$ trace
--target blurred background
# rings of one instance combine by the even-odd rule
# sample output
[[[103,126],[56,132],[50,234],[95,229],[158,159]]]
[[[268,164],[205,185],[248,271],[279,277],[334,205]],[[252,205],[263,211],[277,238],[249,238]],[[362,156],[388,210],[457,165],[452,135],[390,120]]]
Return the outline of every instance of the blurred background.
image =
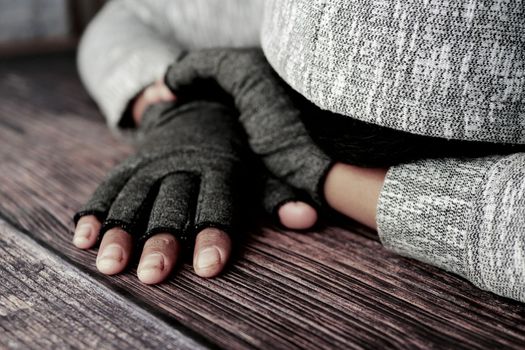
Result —
[[[0,0],[0,57],[8,57],[71,51],[75,48],[79,38],[85,26],[103,4],[105,0]]]

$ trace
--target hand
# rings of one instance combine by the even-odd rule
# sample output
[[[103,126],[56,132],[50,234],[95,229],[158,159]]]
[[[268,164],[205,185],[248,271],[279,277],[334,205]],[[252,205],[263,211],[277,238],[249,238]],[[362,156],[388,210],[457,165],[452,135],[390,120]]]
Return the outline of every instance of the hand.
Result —
[[[262,205],[269,214],[278,219],[281,224],[286,228],[294,230],[304,230],[312,228],[317,222],[318,216],[315,209],[304,201],[300,200],[301,196],[279,180],[268,177],[266,188],[264,192]],[[144,111],[151,105],[162,102],[176,101],[176,97],[163,81],[159,80],[145,88],[133,101],[132,106],[132,113],[135,125],[140,126]],[[88,223],[95,226],[94,232],[99,225],[93,217]]]
[[[190,52],[180,58],[168,69],[165,79],[166,85],[178,96],[184,97],[186,91],[207,91],[210,85],[201,85],[213,80],[227,93],[231,95],[240,114],[239,118],[247,134],[251,148],[264,162],[269,171],[284,182],[306,193],[312,201],[318,205],[323,203],[323,187],[324,179],[333,163],[312,141],[300,119],[300,113],[294,104],[285,86],[272,69],[260,49],[211,49]]]
[[[162,80],[159,80],[146,87],[132,102],[132,116],[136,126],[140,125],[144,111],[151,105],[162,102],[172,102],[176,101],[176,97],[168,87],[164,83]]]
[[[238,193],[243,190],[238,187],[246,172],[242,161],[247,147],[244,143],[244,136],[237,123],[234,111],[216,103],[204,102],[193,102],[177,108],[172,102],[153,105],[146,110],[140,129],[143,134],[143,141],[138,152],[112,171],[105,181],[100,185],[88,203],[76,215],[77,226],[74,241],[79,248],[88,248],[93,246],[99,237],[103,236],[97,260],[97,268],[103,273],[114,274],[123,270],[129,262],[132,247],[138,242],[145,242],[138,270],[138,278],[145,283],[158,283],[167,277],[175,264],[181,244],[195,242],[194,259],[195,272],[202,277],[211,277],[220,273],[229,258],[231,247],[231,240],[228,234],[232,232],[239,217]]]

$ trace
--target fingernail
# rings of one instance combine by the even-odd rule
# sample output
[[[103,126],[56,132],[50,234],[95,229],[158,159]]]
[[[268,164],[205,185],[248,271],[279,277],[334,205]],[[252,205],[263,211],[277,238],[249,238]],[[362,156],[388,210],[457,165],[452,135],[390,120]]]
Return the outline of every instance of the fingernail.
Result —
[[[220,262],[220,255],[218,249],[211,247],[213,248],[207,248],[199,252],[197,259],[197,268],[201,269],[205,269],[215,265],[218,265]]]
[[[162,254],[158,253],[154,253],[145,257],[141,262],[139,268],[138,266],[138,270],[142,271],[152,269],[161,270],[161,272],[164,268],[164,258]]]
[[[73,243],[77,245],[89,242],[89,239],[92,233],[93,229],[92,225],[90,224],[82,224],[77,227],[74,234]]]
[[[104,249],[98,260],[102,261],[103,260],[107,260],[119,262],[123,259],[123,251],[121,247],[119,245],[115,244],[110,244]]]

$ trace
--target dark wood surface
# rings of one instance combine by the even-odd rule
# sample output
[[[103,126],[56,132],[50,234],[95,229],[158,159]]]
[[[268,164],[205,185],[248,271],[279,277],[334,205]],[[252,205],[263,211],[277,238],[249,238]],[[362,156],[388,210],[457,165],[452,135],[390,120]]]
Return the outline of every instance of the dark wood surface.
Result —
[[[88,275],[66,263],[59,257],[38,245],[31,239],[0,220],[0,255],[2,259],[0,266],[0,275],[2,279],[0,286],[0,333],[0,348],[36,349],[83,348],[125,349],[132,348],[192,349],[205,348],[191,338],[182,334],[168,324],[140,308],[136,307],[128,301],[102,285]]]
[[[72,214],[86,200],[107,171],[131,151],[129,147],[111,136],[96,108],[83,90],[76,76],[73,56],[56,56],[47,58],[1,61],[0,69],[0,217],[17,230],[35,240],[41,249],[82,270],[86,279],[106,289],[108,294],[116,293],[120,301],[113,306],[114,310],[127,303],[145,318],[136,318],[138,324],[150,317],[160,319],[181,334],[207,346],[229,348],[306,349],[409,348],[500,349],[525,347],[525,305],[481,291],[460,278],[419,262],[397,256],[383,249],[374,233],[358,225],[347,222],[312,233],[296,233],[267,228],[246,232],[247,242],[230,268],[219,278],[208,280],[195,277],[189,264],[182,264],[167,283],[148,288],[137,281],[134,267],[120,275],[109,277],[97,274],[94,263],[96,250],[82,251],[75,249],[70,242],[72,233]],[[7,331],[0,338],[3,343],[22,341],[9,318],[0,313],[0,328]],[[1,264],[9,262],[14,245],[2,243]],[[26,317],[42,324],[49,320],[36,309]],[[15,231],[0,226],[0,238],[11,242]],[[18,278],[35,279],[33,269],[20,269]],[[16,297],[24,303],[27,295],[23,288],[13,287]],[[101,340],[111,331],[111,323],[97,330]],[[114,312],[114,322],[118,322],[128,311]],[[72,318],[73,307],[62,311]],[[31,261],[44,257],[28,253]],[[54,334],[70,341],[68,334]],[[9,287],[0,292],[13,294]],[[51,267],[55,260],[50,259],[46,266]],[[92,299],[86,298],[84,303],[93,303]],[[83,346],[90,347],[87,339]]]

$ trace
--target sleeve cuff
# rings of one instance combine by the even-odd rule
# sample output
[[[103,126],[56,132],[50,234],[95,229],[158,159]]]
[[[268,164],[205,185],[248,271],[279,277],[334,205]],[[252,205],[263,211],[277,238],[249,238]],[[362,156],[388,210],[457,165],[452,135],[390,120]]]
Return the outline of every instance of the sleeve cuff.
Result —
[[[489,157],[474,159],[447,159],[425,160],[393,167],[388,171],[378,204],[377,218],[378,232],[381,241],[386,248],[401,255],[416,259],[464,276],[469,274],[466,258],[468,233],[477,199],[487,172],[502,157]]]
[[[153,10],[157,8],[152,5],[139,6],[134,2],[112,1],[107,3],[90,24],[83,35],[78,50],[77,63],[80,76],[86,88],[104,114],[111,129],[115,131],[121,126],[121,122],[131,100],[143,89],[156,80],[161,78],[180,50],[179,46],[155,25]]]
[[[386,248],[402,255],[426,262],[462,276],[480,288],[506,297],[525,302],[525,152],[509,155],[470,159],[450,159],[426,160],[394,167],[389,170],[379,201],[377,220],[380,239]]]
[[[111,75],[104,80],[104,84],[97,89],[95,98],[101,110],[106,117],[108,125],[112,130],[116,130],[121,126],[121,122],[131,100],[143,90],[146,86],[163,77],[168,67],[172,62],[174,58],[174,53],[170,52],[161,53],[156,52],[151,54],[138,53],[130,56],[124,61],[119,63],[119,67],[113,71]]]

